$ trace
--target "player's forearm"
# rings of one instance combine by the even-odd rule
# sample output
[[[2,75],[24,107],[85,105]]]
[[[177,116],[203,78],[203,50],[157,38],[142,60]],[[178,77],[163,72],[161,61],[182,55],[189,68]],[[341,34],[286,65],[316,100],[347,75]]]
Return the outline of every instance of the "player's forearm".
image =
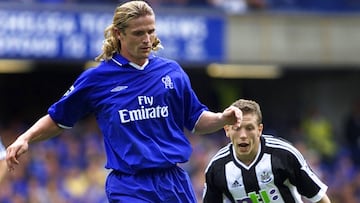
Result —
[[[214,132],[224,127],[226,121],[222,119],[222,113],[218,113],[210,112],[206,111],[205,113],[204,111],[195,127],[195,133],[198,134],[205,134]]]
[[[1,183],[5,176],[7,171],[7,166],[5,160],[3,159],[4,160],[0,160],[0,183]]]
[[[240,109],[234,106],[229,106],[229,107],[225,109],[222,113],[216,113],[208,111],[203,112],[200,118],[195,127],[194,132],[198,134],[204,134],[214,132],[222,128],[226,125],[235,125],[240,127],[240,126],[242,119],[242,113]]]
[[[48,139],[54,136],[59,134],[63,129],[57,126],[57,124],[53,121],[49,115],[46,115],[38,120],[35,124],[19,137],[18,139],[23,139],[27,142],[29,143]]]

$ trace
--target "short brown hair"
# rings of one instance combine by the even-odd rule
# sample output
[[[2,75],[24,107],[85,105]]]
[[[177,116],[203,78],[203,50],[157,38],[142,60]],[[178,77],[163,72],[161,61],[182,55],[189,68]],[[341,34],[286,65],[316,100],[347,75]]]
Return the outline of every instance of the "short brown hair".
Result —
[[[240,109],[243,113],[244,114],[253,114],[257,115],[258,119],[257,118],[258,124],[261,124],[262,122],[262,113],[259,104],[256,102],[251,100],[241,99],[240,99],[236,101],[231,105]]]

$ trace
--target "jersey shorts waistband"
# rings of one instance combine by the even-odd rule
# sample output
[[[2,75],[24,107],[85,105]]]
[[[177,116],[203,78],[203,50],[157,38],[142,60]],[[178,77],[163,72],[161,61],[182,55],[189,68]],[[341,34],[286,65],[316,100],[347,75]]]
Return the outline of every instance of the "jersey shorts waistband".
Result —
[[[128,174],[113,170],[108,176],[106,182],[106,193],[110,203],[114,202],[124,202],[145,203],[153,202],[160,203],[164,202],[181,203],[185,202],[192,203],[196,203],[196,197],[189,177],[186,171],[176,165],[170,168],[160,169],[148,169],[135,174]]]

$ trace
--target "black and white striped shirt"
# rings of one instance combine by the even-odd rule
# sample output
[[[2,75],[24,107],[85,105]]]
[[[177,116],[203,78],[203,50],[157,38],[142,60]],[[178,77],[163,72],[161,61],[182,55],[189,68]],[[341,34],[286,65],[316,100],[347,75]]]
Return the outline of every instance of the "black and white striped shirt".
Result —
[[[327,187],[313,172],[308,165],[300,152],[292,145],[283,139],[268,135],[261,135],[261,147],[254,161],[248,166],[239,161],[236,157],[233,147],[231,143],[219,150],[217,154],[211,160],[206,170],[206,182],[204,192],[204,203],[219,203],[223,202],[248,203],[297,203],[302,202],[301,195],[313,202],[319,201],[326,193]]]

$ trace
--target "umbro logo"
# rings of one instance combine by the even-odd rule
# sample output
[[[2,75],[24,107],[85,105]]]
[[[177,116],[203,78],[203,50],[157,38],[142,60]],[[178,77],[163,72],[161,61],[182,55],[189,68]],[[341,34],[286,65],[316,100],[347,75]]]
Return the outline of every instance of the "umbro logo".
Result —
[[[118,86],[112,89],[111,90],[110,92],[118,92],[128,88],[128,86]]]

